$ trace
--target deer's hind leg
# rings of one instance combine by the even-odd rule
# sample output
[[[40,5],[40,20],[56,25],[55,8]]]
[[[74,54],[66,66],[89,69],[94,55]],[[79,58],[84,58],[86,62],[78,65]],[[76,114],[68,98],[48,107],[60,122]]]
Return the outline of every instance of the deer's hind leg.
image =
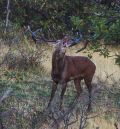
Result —
[[[91,100],[92,90],[92,86],[91,81],[92,83],[92,78],[86,78],[88,77],[84,78],[85,83],[88,89],[89,95],[88,110],[89,112],[91,109],[91,104],[92,98]]]
[[[77,99],[80,95],[82,91],[82,88],[80,82],[81,84],[81,79],[79,78],[80,79],[75,79],[74,82],[77,93],[76,97]]]

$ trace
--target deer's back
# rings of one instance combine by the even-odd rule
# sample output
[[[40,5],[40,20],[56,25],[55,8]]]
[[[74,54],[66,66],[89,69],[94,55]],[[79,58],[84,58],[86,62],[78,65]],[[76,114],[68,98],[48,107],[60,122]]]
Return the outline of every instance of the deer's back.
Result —
[[[67,73],[66,75],[69,75],[71,78],[71,76],[75,76],[80,75],[84,77],[85,76],[93,76],[93,75],[95,72],[96,67],[95,65],[89,58],[81,56],[66,56],[65,59],[65,66],[64,71],[68,72]]]

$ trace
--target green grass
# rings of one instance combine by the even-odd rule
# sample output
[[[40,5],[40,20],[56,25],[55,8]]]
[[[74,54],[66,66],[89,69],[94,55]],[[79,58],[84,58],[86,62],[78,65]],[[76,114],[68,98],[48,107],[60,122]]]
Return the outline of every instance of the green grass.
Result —
[[[50,72],[47,71],[42,64],[39,64],[39,65],[31,67],[25,70],[21,69],[17,69],[9,70],[8,68],[4,67],[0,67],[0,75],[2,75],[0,79],[0,96],[2,95],[4,91],[6,91],[9,87],[13,89],[12,95],[4,101],[2,105],[0,106],[0,110],[1,112],[6,111],[10,110],[8,109],[15,108],[18,112],[19,113],[15,113],[12,117],[12,119],[4,118],[3,121],[9,129],[30,129],[30,127],[31,117],[37,112],[42,112],[45,108],[47,105],[50,98],[51,90],[52,84],[51,86],[51,81]],[[75,96],[75,89],[73,86],[73,82],[68,84],[70,85],[67,88],[67,92],[65,93],[64,102],[64,106],[66,107],[71,104],[72,104],[73,101]],[[114,91],[115,94],[112,95],[111,93],[108,94],[108,98],[110,96],[113,101],[118,104],[118,103],[120,100],[120,95],[118,92]],[[103,117],[102,115],[102,119],[104,118],[105,121],[103,123],[107,120],[109,121],[110,120],[114,117],[113,114],[108,114]],[[43,56],[43,61],[47,60],[50,53]],[[106,94],[106,92],[105,91],[102,97],[103,97],[103,99]],[[116,106],[119,108],[119,105]],[[43,46],[41,47],[45,47],[47,46]],[[52,51],[50,48],[50,52]],[[49,64],[46,65],[50,65],[50,62]],[[94,111],[97,111],[97,107],[96,110]],[[93,121],[92,126],[94,123]],[[76,129],[76,126],[75,128],[72,129]],[[94,129],[96,127],[92,128]]]

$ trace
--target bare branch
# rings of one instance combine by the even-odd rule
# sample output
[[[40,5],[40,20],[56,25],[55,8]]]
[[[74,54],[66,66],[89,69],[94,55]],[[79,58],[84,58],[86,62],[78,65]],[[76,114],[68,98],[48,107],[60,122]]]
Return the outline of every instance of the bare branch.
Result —
[[[84,41],[84,47],[76,51],[76,53],[83,51],[85,48],[86,50],[87,44],[88,46],[89,41]]]

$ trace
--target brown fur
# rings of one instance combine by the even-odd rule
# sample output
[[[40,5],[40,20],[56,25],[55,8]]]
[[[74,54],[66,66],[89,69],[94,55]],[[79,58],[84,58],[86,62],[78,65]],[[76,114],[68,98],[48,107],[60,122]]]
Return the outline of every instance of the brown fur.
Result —
[[[52,90],[51,95],[51,97],[49,103],[49,105],[54,96],[57,86],[58,83],[61,83],[63,87],[61,95],[61,104],[62,106],[62,101],[64,94],[66,90],[67,82],[74,80],[75,87],[77,91],[77,97],[79,96],[82,90],[80,83],[83,78],[84,80],[89,92],[89,96],[91,99],[91,94],[92,86],[91,84],[93,76],[95,72],[96,68],[95,64],[89,59],[87,57],[79,56],[69,56],[65,55],[65,51],[60,48],[59,49],[57,48],[54,52],[52,58],[52,69],[51,74],[53,82]]]

